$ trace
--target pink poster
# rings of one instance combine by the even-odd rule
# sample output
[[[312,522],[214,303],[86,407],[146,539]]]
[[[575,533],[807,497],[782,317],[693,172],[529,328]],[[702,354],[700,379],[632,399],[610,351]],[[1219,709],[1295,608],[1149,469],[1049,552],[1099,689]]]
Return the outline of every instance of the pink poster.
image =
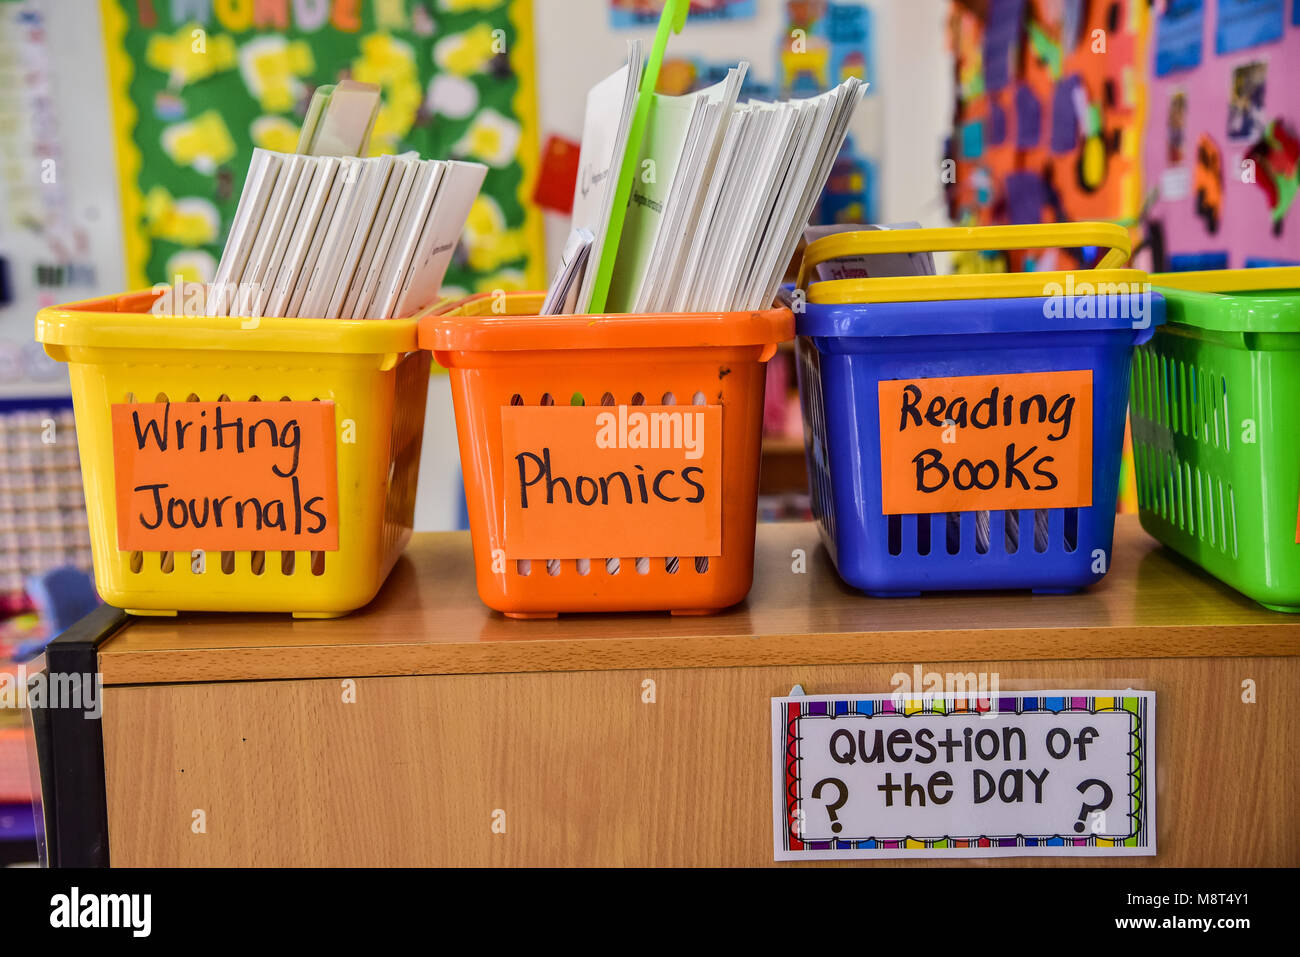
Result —
[[[1225,8],[1243,7],[1242,0],[1204,0],[1203,15],[1199,17],[1200,51],[1197,65],[1156,76],[1162,28],[1170,29],[1169,22],[1156,18],[1148,74],[1150,87],[1143,159],[1146,188],[1158,192],[1146,218],[1161,233],[1166,268],[1228,268],[1281,263],[1300,264],[1300,196],[1296,196],[1300,169],[1300,27],[1291,16],[1268,18],[1269,29],[1254,32],[1259,42],[1237,46],[1222,56]],[[1165,50],[1170,51],[1172,37],[1166,37]]]

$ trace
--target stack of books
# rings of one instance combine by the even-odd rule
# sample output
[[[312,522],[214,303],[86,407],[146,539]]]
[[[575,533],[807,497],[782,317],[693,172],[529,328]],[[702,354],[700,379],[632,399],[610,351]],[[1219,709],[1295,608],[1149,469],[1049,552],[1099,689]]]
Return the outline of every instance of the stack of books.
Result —
[[[547,299],[547,313],[728,311],[767,308],[772,302],[867,88],[854,77],[816,98],[778,102],[736,102],[748,65],[742,61],[720,84],[687,96],[674,97],[644,92],[644,60],[638,42],[632,42],[627,65],[593,88],[588,97],[573,215],[574,232]],[[632,151],[636,157],[624,216],[614,215],[619,175]],[[641,141],[628,140],[639,97],[652,97]],[[597,269],[612,258],[607,297],[601,297]]]

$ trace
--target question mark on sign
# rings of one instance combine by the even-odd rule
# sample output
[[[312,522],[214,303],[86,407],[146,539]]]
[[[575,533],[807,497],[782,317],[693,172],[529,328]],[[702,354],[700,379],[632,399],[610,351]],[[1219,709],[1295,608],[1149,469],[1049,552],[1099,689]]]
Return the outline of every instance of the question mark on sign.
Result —
[[[1081,833],[1086,829],[1085,821],[1092,813],[1106,810],[1110,806],[1113,796],[1111,788],[1103,781],[1096,779],[1088,779],[1079,784],[1077,790],[1083,795],[1094,785],[1102,789],[1102,799],[1100,803],[1090,804],[1085,799],[1074,827],[1075,831]]]
[[[838,778],[827,778],[818,782],[812,790],[811,796],[814,800],[818,800],[825,785],[832,784],[837,788],[838,796],[835,802],[827,804],[826,808],[831,824],[831,832],[838,833],[842,831],[843,825],[837,821],[837,811],[846,803],[848,796],[848,787]]]

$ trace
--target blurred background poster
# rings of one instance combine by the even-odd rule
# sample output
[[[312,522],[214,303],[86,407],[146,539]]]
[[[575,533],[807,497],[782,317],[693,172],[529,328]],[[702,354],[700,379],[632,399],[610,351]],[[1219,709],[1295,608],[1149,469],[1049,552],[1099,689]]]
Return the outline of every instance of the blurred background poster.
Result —
[[[490,168],[443,289],[448,296],[496,288],[519,289],[545,285],[540,216],[526,201],[538,152],[532,54],[532,0],[483,0],[429,5],[411,0],[358,4],[279,2],[244,4],[150,0],[103,0],[104,32],[121,191],[128,286],[212,277],[254,147],[293,152],[313,88],[347,78],[381,85],[384,102],[370,141],[372,154],[417,150],[421,155],[477,160]]]
[[[656,25],[661,14],[664,4],[663,0],[609,0],[611,27],[624,28]],[[756,12],[758,0],[692,0],[690,7],[690,16],[693,22],[708,20],[731,20],[753,18]]]

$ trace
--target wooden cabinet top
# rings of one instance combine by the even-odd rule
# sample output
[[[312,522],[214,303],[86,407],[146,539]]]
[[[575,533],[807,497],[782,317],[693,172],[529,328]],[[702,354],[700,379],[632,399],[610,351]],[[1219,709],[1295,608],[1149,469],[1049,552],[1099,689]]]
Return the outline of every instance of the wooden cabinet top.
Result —
[[[890,662],[925,663],[995,660],[1300,655],[1300,617],[1271,612],[1181,561],[1146,535],[1131,515],[1118,519],[1112,572],[1096,587],[1075,596],[1034,596],[1026,592],[954,593],[907,599],[870,599],[841,584],[811,524],[772,524],[759,526],[755,582],[746,603],[711,617],[674,617],[664,614],[559,617],[553,620],[512,621],[487,609],[476,596],[468,533],[417,534],[375,602],[345,619],[297,622],[287,615],[185,614],[172,619],[130,618],[99,649],[100,667],[106,684],[377,676]],[[791,570],[796,548],[806,550],[806,573]]]

